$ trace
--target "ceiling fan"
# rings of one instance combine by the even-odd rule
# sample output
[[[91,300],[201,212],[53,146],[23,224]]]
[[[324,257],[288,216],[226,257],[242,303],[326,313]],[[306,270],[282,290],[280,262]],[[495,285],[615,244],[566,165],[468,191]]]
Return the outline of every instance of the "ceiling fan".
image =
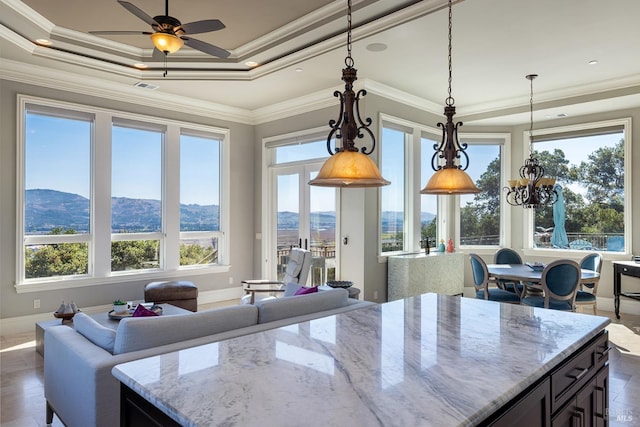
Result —
[[[189,37],[187,35],[216,31],[226,27],[219,19],[202,20],[184,24],[177,19],[169,15],[169,1],[165,0],[165,14],[152,17],[133,4],[127,1],[117,0],[120,5],[152,27],[155,32],[139,31],[93,31],[89,33],[97,35],[149,35],[155,47],[153,57],[164,56],[177,51],[185,44],[190,47],[210,55],[226,59],[231,54],[227,50],[200,40]]]

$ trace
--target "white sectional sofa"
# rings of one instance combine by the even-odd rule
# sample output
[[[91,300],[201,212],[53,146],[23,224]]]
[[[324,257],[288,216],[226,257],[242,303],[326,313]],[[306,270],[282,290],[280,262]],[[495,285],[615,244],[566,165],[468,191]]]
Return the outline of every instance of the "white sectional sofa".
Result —
[[[128,318],[121,320],[116,331],[109,330],[88,317],[80,316],[75,322],[75,328],[63,326],[47,328],[44,339],[45,351],[44,369],[45,381],[45,396],[47,403],[47,423],[51,422],[54,412],[67,427],[119,426],[120,408],[119,382],[110,374],[113,366],[125,362],[248,334],[369,306],[374,303],[348,299],[348,292],[343,289],[332,289],[310,294],[261,301],[253,305],[239,305],[174,316]],[[288,289],[285,295],[291,294]]]

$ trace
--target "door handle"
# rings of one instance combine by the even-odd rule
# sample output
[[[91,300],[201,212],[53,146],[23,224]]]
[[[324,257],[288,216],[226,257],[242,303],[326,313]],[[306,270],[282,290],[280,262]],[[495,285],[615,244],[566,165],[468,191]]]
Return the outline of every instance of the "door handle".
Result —
[[[301,248],[302,248],[302,238],[299,238],[299,243],[298,247]]]
[[[305,245],[304,249],[308,250],[308,240],[309,239],[305,238]]]

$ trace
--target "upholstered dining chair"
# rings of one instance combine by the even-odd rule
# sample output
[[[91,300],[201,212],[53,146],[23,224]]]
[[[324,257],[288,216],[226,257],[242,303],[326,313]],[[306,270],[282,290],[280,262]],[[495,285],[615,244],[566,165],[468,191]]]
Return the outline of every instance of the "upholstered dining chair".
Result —
[[[520,298],[515,293],[504,290],[504,289],[489,287],[490,281],[487,266],[483,259],[476,254],[472,253],[469,255],[473,274],[474,284],[476,292],[476,298],[500,302],[513,303],[517,304],[520,303]]]
[[[580,265],[576,261],[565,259],[561,259],[549,263],[542,272],[541,281],[543,291],[543,295],[537,295],[525,296],[521,302],[525,305],[567,311],[575,311],[575,301],[578,285],[581,275]]]
[[[581,308],[586,305],[592,305],[593,309],[593,313],[595,316],[597,309],[597,301],[596,297],[599,279],[591,283],[581,283],[576,294],[575,305]],[[599,274],[601,270],[603,256],[600,254],[595,252],[587,255],[581,260],[580,265],[582,269],[591,270]]]
[[[523,264],[522,258],[520,256],[516,251],[510,248],[500,248],[494,255],[494,264]],[[522,294],[524,286],[521,283],[502,279],[499,279],[496,283],[499,288],[515,293],[520,296]]]
[[[282,280],[269,280],[259,279],[241,280],[246,289],[256,285],[277,285],[267,294],[261,293],[259,299],[274,297],[274,293],[279,292],[284,292],[286,283],[294,283],[304,285],[307,281],[308,275],[310,270],[312,259],[312,255],[311,251],[300,248],[292,248],[290,252],[289,257]],[[248,303],[255,300],[255,293],[248,292],[241,300],[242,303]]]

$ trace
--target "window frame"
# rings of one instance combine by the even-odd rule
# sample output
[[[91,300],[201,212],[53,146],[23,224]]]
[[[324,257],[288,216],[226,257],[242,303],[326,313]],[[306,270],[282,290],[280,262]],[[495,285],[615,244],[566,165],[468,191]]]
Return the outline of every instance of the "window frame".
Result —
[[[230,153],[229,147],[231,135],[230,129],[98,107],[20,94],[17,96],[16,159],[16,271],[14,287],[18,293],[64,289],[113,283],[120,283],[124,280],[138,281],[189,276],[210,273],[221,273],[230,271],[229,247],[230,235]],[[90,182],[90,224],[88,233],[75,235],[25,235],[25,188],[26,182],[25,129],[27,112],[36,110],[49,115],[73,118],[92,117],[91,137]],[[162,159],[162,230],[156,233],[128,234],[126,241],[133,237],[147,239],[161,237],[161,260],[159,269],[112,272],[110,263],[111,241],[121,239],[111,233],[111,126],[126,123],[134,123],[154,129],[166,128],[163,138]],[[215,233],[218,238],[218,264],[196,266],[180,266],[179,256],[180,238],[180,185],[179,181],[180,153],[180,137],[182,133],[207,135],[220,141],[220,230]],[[89,243],[89,258],[88,275],[60,276],[25,279],[25,245],[50,242],[61,243]]]
[[[633,230],[632,213],[632,117],[621,118],[594,122],[589,122],[546,128],[534,129],[531,134],[535,141],[536,136],[547,136],[555,134],[569,134],[573,132],[578,132],[582,133],[586,130],[623,126],[624,150],[624,222],[625,226],[624,235],[624,252],[600,251],[607,259],[627,259],[631,254]],[[557,256],[559,250],[579,256],[585,256],[589,251],[570,249],[538,248],[534,247],[534,215],[531,209],[524,209],[523,244],[523,255],[528,256],[548,256],[553,257]],[[529,129],[523,132],[523,154],[522,163],[529,155]]]

